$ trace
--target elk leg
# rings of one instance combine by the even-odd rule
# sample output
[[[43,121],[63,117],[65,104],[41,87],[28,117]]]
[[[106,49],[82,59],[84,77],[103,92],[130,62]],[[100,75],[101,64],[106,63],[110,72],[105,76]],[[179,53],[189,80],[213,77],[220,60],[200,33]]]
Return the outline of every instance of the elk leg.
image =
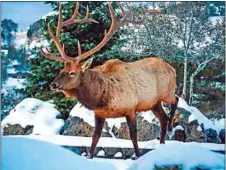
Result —
[[[173,121],[176,109],[178,104],[179,99],[177,96],[175,97],[176,99],[174,104],[171,104],[171,108],[169,122],[168,127],[168,131],[171,132],[173,127]]]
[[[166,113],[164,111],[161,105],[161,102],[158,102],[152,109],[152,111],[154,114],[158,119],[160,123],[161,132],[160,137],[160,143],[163,144],[165,143],[165,139],[167,131],[168,117]]]
[[[137,159],[140,155],[138,146],[137,137],[137,127],[136,116],[134,117],[136,118],[134,118],[127,116],[126,119],[129,127],[130,137],[132,141],[134,148],[136,157]]]
[[[105,118],[102,118],[95,116],[95,128],[94,133],[92,138],[92,142],[90,151],[90,155],[87,157],[91,159],[93,158],[95,149],[101,135],[105,120]]]

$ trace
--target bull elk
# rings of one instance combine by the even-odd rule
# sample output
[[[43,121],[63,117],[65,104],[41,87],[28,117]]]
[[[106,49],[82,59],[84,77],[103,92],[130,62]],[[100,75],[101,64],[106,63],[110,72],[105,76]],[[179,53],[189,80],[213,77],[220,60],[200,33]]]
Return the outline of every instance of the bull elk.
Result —
[[[82,53],[80,44],[78,40],[78,56],[74,57],[71,57],[66,54],[64,46],[60,42],[59,37],[62,27],[75,23],[79,24],[87,22],[97,22],[89,17],[89,13],[88,6],[86,16],[82,19],[76,19],[78,14],[79,4],[77,3],[72,17],[68,20],[62,22],[62,8],[60,4],[59,8],[59,12],[57,29],[55,35],[54,34],[49,24],[48,25],[48,32],[61,56],[60,58],[53,53],[51,53],[47,48],[45,52],[41,47],[40,51],[42,55],[48,59],[58,61],[64,63],[64,68],[51,84],[51,88],[62,91],[66,97],[74,97],[87,108],[94,111],[95,115],[95,129],[90,150],[89,157],[93,158],[95,148],[100,137],[103,127],[106,118],[111,118],[126,117],[127,122],[129,127],[130,135],[134,148],[136,157],[140,157],[137,140],[136,112],[151,110],[158,119],[160,123],[161,130],[160,143],[165,143],[165,138],[167,130],[171,130],[173,125],[173,119],[178,100],[175,96],[176,78],[175,70],[170,65],[158,58],[153,56],[134,62],[127,63],[116,59],[108,60],[105,64],[91,69],[92,59],[90,56],[100,50],[110,39],[114,35],[118,28],[126,23],[139,22],[133,19],[129,18],[123,8],[118,4],[123,18],[118,22],[111,3],[108,4],[111,20],[111,26],[107,33],[105,29],[105,35],[101,42],[94,48],[84,53]],[[170,117],[167,116],[162,107],[161,102],[167,103],[171,106]]]

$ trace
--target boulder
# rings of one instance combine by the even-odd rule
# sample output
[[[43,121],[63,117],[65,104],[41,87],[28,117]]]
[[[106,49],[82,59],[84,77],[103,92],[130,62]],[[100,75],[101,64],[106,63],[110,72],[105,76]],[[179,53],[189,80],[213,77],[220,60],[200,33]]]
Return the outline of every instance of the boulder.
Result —
[[[151,123],[146,120],[144,120],[142,116],[138,116],[137,119],[137,137],[139,141],[146,141],[150,140],[157,139],[160,134],[160,128],[157,124]],[[123,122],[119,128],[115,127],[112,128],[112,131],[114,135],[118,138],[125,139],[130,139],[129,130],[128,124],[125,122]]]
[[[64,126],[62,131],[62,135],[74,136],[78,136],[91,137],[93,136],[94,128],[95,127],[93,127],[82,119],[76,116],[72,117],[69,117],[66,122]],[[107,131],[103,132],[102,133],[101,137],[111,137],[110,133]],[[105,127],[107,126],[106,124]]]
[[[3,135],[28,135],[32,133],[33,131],[34,126],[30,125],[27,125],[24,129],[21,125],[17,124],[13,124],[13,125],[4,126],[3,129]]]
[[[219,133],[219,136],[221,140],[222,145],[223,144],[225,144],[225,129],[222,129]]]
[[[205,130],[204,131],[204,138],[206,143],[221,143],[221,141],[216,131],[216,130],[211,129],[207,129]]]

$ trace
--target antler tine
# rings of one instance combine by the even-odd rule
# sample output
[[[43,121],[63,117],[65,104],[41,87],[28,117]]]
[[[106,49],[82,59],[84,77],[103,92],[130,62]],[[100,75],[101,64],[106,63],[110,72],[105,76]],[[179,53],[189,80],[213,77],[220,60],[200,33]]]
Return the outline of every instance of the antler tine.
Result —
[[[100,22],[93,20],[95,19],[89,18],[89,8],[87,5],[86,13],[85,17],[82,19],[76,19],[78,14],[79,6],[79,2],[76,3],[76,9],[75,7],[74,13],[71,18],[67,20],[62,23],[62,26],[66,26],[77,23],[81,24],[86,22],[90,22],[88,21],[98,23]]]
[[[61,62],[65,62],[63,59],[63,58],[58,57],[54,54],[49,52],[49,51],[46,47],[46,52],[47,50],[48,54],[47,53],[43,51],[43,48],[39,48],[41,49],[39,50],[42,56],[48,59]]]

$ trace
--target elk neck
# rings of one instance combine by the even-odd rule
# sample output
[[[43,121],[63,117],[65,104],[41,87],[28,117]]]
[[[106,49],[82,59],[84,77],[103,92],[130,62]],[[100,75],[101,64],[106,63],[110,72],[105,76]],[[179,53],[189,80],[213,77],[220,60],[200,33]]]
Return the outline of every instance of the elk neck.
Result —
[[[81,79],[81,81],[77,88],[75,90],[76,96],[79,102],[89,109],[92,110],[99,108],[103,108],[107,103],[108,87],[108,77],[99,71],[94,69],[88,69],[83,73],[81,73],[80,81]]]

